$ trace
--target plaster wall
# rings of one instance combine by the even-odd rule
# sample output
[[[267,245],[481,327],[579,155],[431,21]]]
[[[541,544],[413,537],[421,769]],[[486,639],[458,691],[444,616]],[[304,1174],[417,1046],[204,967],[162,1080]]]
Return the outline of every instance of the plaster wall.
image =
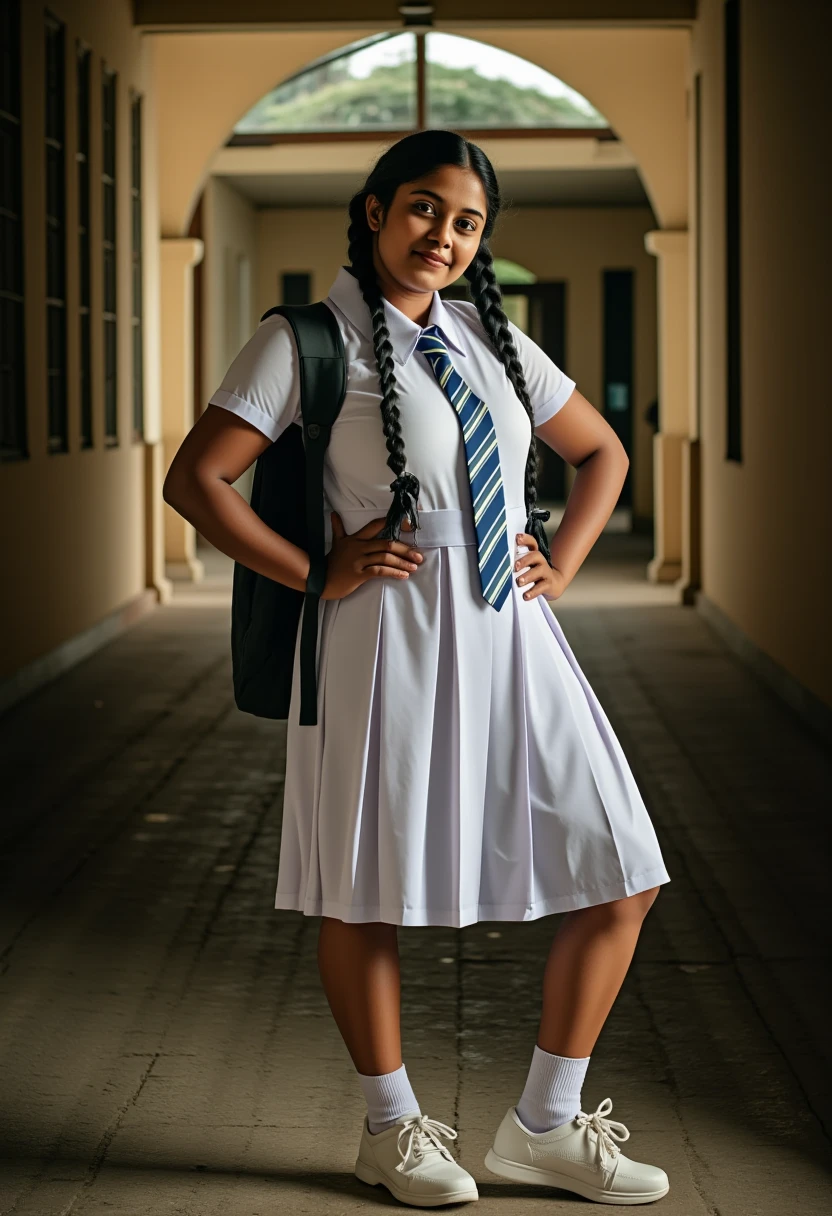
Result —
[[[692,71],[702,73],[702,212],[699,224],[701,279],[698,306],[701,340],[697,373],[702,446],[702,584],[704,593],[760,649],[828,705],[832,700],[832,649],[829,645],[829,556],[832,545],[832,500],[829,471],[832,431],[827,368],[828,268],[832,254],[828,206],[817,175],[817,150],[825,141],[827,50],[832,38],[832,9],[809,0],[796,0],[786,8],[773,0],[741,5],[741,156],[742,462],[726,460],[726,274],[722,4],[701,0],[691,54]]]
[[[151,442],[160,435],[158,349],[153,323],[158,310],[157,191],[154,113],[150,65],[133,24],[130,0],[114,0],[105,10],[94,0],[54,0],[49,10],[65,24],[66,122],[65,170],[68,429],[69,451],[50,455],[47,440],[45,101],[44,23],[42,6],[22,4],[22,111],[26,405],[29,457],[0,465],[0,550],[3,554],[4,593],[0,606],[0,679],[5,678],[140,596],[148,580],[147,523],[144,502],[145,441],[133,436],[132,387],[130,172],[130,90],[143,94],[144,295],[145,303],[145,434]],[[102,64],[117,72],[118,446],[104,447],[101,89]],[[81,450],[78,201],[76,159],[76,40],[91,47],[91,296],[93,447]]]
[[[685,226],[688,205],[685,92],[689,32],[682,28],[531,28],[513,30],[495,26],[479,29],[468,25],[455,31],[506,49],[548,69],[587,97],[605,116],[637,158],[650,202],[660,227]],[[165,119],[160,128],[161,225],[163,236],[185,235],[196,200],[210,172],[211,161],[224,144],[235,123],[270,89],[325,53],[382,30],[380,26],[351,26],[345,29],[150,34],[157,71],[159,108]]]
[[[257,326],[257,319],[265,309],[258,312],[256,308],[256,281],[259,258],[257,213],[251,203],[222,178],[211,177],[206,186],[203,204],[203,237],[205,245],[203,264],[203,289],[202,376],[203,396],[207,399],[219,384],[229,364]]]

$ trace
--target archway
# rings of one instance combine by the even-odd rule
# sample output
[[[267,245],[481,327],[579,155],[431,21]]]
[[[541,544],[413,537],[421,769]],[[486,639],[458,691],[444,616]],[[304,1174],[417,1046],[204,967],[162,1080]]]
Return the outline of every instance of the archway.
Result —
[[[687,185],[685,98],[685,57],[688,33],[681,29],[470,29],[464,32],[493,47],[508,51],[565,80],[600,109],[635,155],[641,178],[659,224],[675,229],[671,246],[659,235],[647,234],[646,247],[660,258],[660,372],[661,432],[656,438],[656,467],[659,473],[655,512],[661,547],[650,573],[657,579],[675,578],[681,568],[683,543],[679,500],[682,462],[690,432],[687,405],[687,267],[686,244]],[[160,208],[163,235],[180,238],[215,153],[224,145],[229,131],[278,80],[295,75],[303,65],[345,47],[363,33],[367,38],[392,31],[353,29],[340,31],[249,34],[183,34],[154,38],[154,53],[159,90]],[[223,79],[224,87],[206,94],[205,79]],[[601,145],[599,159],[611,154]]]

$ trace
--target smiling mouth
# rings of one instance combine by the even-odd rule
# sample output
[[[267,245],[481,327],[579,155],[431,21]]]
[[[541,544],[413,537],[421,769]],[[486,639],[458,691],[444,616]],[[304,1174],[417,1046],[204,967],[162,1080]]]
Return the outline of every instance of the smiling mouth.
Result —
[[[414,251],[428,264],[437,267],[447,267],[449,264],[442,259],[425,251]]]

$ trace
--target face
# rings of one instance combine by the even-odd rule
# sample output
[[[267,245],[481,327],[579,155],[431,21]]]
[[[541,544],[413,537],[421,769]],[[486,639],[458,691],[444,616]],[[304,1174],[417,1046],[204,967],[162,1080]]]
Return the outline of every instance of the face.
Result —
[[[423,293],[439,290],[457,279],[473,260],[481,240],[487,212],[486,196],[482,183],[474,171],[453,166],[443,166],[430,174],[400,186],[386,214],[374,195],[366,200],[367,221],[376,238],[376,268],[382,280],[388,278],[406,292]]]

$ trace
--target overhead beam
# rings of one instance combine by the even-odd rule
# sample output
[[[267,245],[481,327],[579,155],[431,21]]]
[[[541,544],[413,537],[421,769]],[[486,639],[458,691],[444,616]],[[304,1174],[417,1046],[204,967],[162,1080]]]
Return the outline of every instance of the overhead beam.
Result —
[[[380,28],[391,28],[402,23],[397,0],[306,0],[301,7],[293,0],[236,0],[232,5],[226,0],[134,0],[134,24],[150,31],[271,28],[311,28],[333,26],[340,28],[377,23]],[[504,26],[541,25],[662,25],[689,24],[696,19],[697,0],[513,0],[508,17],[505,0],[434,0],[434,21],[440,26],[474,24],[481,27],[487,24]]]

